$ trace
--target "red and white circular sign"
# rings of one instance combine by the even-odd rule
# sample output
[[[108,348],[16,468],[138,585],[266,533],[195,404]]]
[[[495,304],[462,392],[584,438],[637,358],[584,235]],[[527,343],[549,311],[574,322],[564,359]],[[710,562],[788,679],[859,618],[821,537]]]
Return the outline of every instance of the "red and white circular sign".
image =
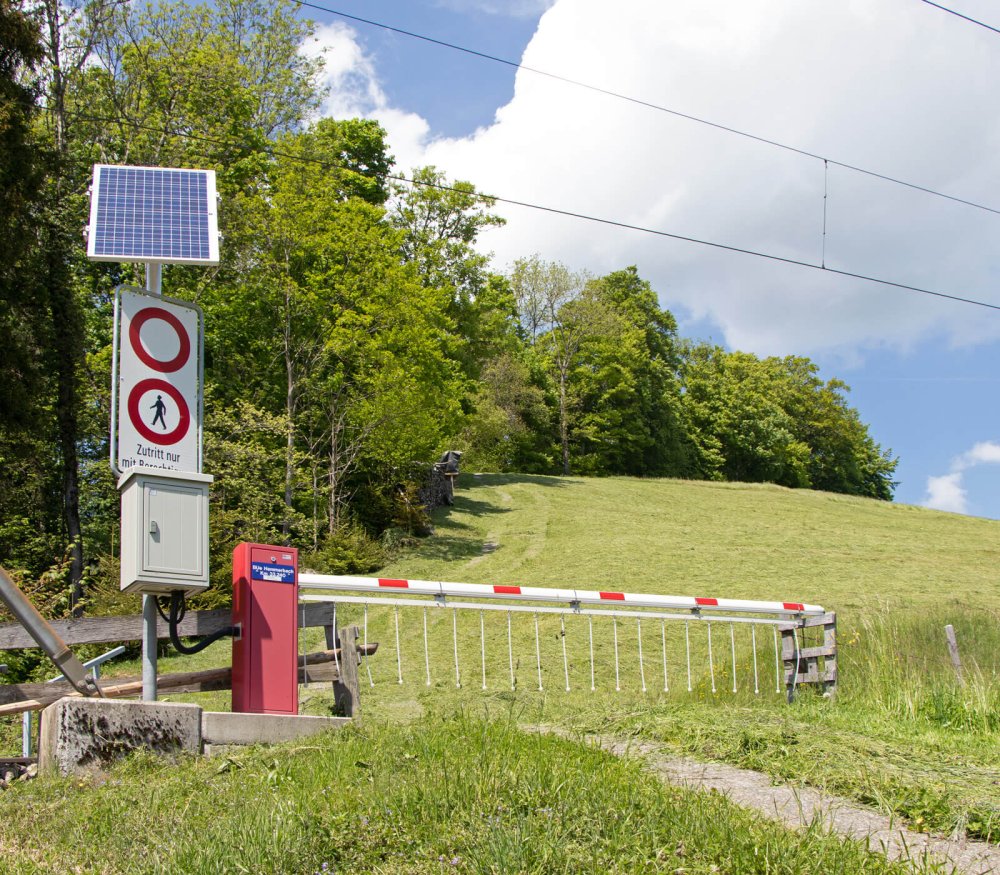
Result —
[[[166,299],[136,290],[120,290],[119,331],[117,453],[119,470],[124,471],[136,465],[182,471],[200,471],[200,423],[197,419],[200,408],[200,364],[198,360],[202,323],[200,310],[192,305]]]
[[[186,364],[189,359],[191,351],[190,339],[184,325],[174,314],[160,306],[147,306],[139,311],[131,320],[129,326],[128,340],[132,350],[142,363],[153,370],[164,373],[176,372]],[[145,337],[142,335],[145,326]]]

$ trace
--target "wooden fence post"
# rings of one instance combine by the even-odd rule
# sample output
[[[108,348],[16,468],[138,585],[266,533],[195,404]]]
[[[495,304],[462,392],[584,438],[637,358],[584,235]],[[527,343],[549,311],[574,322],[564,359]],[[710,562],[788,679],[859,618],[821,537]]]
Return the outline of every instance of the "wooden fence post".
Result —
[[[959,684],[964,687],[965,684],[960,656],[954,629],[952,624],[945,625],[945,630],[950,658]]]
[[[788,624],[779,627],[782,637],[782,659],[785,669],[786,694],[789,703],[793,702],[796,689],[800,685],[819,684],[825,696],[835,695],[838,677],[836,630],[836,613],[830,612],[822,616],[806,619],[800,624]],[[823,627],[823,644],[819,646],[805,646],[804,637],[805,629]],[[800,629],[803,635],[803,643],[799,643],[798,636]],[[822,657],[823,663],[822,670],[819,663]]]
[[[781,627],[782,660],[784,669],[787,702],[791,704],[794,700],[795,691],[799,674],[801,670],[801,661],[798,657],[798,651],[797,626]]]
[[[358,672],[359,661],[357,643],[360,631],[355,624],[339,631],[339,637],[331,647],[340,647],[340,678],[333,683],[333,687],[336,712],[344,716],[356,719],[360,719],[360,690]],[[334,635],[333,626],[327,626],[326,631],[328,646]]]

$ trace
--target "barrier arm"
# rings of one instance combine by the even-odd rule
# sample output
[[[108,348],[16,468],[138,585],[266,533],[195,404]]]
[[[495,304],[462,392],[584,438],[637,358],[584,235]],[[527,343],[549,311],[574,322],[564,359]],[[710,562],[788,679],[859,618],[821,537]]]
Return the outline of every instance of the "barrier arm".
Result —
[[[100,690],[94,678],[88,675],[84,666],[13,581],[5,569],[0,568],[0,599],[57,667],[74,688],[84,696],[100,696]]]
[[[800,617],[822,616],[826,611],[822,606],[788,601],[764,601],[629,593],[616,591],[584,590],[513,585],[460,583],[450,582],[319,574],[299,572],[299,588],[348,592],[379,593],[383,595],[419,595],[445,599],[451,597],[557,602],[573,605],[593,605],[680,610],[696,614],[719,612],[789,615]]]

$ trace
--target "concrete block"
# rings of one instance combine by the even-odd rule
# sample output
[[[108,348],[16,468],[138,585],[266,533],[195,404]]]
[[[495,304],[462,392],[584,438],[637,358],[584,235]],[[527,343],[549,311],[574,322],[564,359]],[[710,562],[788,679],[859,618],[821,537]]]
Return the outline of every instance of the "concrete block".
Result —
[[[191,704],[125,701],[94,698],[66,697],[49,706],[42,712],[39,757],[39,770],[67,774],[104,768],[135,750],[144,749],[160,754],[201,753],[201,707]]]
[[[212,748],[234,745],[271,744],[307,737],[329,730],[338,729],[353,722],[347,718],[298,715],[284,715],[217,712],[206,712],[202,714],[201,732],[207,754],[212,754]]]

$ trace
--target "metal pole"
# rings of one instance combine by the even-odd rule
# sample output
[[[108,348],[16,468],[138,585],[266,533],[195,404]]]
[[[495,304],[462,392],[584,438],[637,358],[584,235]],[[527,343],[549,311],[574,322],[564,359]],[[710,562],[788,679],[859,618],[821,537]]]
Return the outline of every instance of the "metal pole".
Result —
[[[99,695],[99,690],[93,679],[88,676],[85,668],[58,635],[49,623],[43,618],[15,584],[4,569],[0,568],[0,599],[17,620],[44,651],[78,692],[87,696]]]
[[[142,637],[142,701],[155,702],[157,698],[157,649],[158,645],[157,630],[157,612],[155,600],[155,596],[151,594],[143,594],[142,599],[143,630]]]
[[[145,263],[146,275],[146,290],[152,294],[157,295],[162,295],[162,264],[154,262]]]
[[[157,698],[157,650],[158,646],[157,629],[157,612],[154,594],[143,594],[142,599],[143,630],[142,637],[142,701],[155,702]],[[162,264],[149,262],[145,264],[146,276],[146,288],[151,294],[160,295],[162,291]]]

